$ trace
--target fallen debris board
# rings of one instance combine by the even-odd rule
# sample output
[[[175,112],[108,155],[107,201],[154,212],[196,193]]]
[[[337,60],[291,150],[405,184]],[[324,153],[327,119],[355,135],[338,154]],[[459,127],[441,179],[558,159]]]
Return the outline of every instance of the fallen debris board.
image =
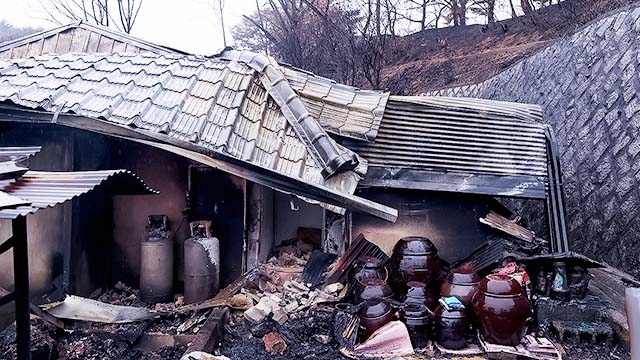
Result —
[[[389,259],[387,255],[376,245],[367,240],[362,233],[356,238],[349,248],[327,275],[325,282],[325,284],[331,284],[337,282],[343,282],[345,279],[348,273],[358,260],[366,256],[373,257],[385,261]]]
[[[56,303],[50,306],[44,306],[45,311],[56,318],[107,323],[126,323],[147,320],[153,318],[156,314],[148,309],[139,307],[113,305],[93,300],[72,295],[68,295],[62,302]]]
[[[528,229],[523,227],[508,219],[492,211],[491,211],[484,218],[480,218],[479,221],[484,224],[520,239],[529,242],[533,242],[535,238],[535,233]]]
[[[303,271],[303,279],[306,285],[312,288],[314,288],[321,284],[327,271],[329,266],[336,260],[337,256],[338,255],[325,253],[317,250],[315,250],[310,257]]]
[[[214,309],[196,335],[194,340],[189,346],[186,352],[187,354],[191,352],[200,351],[211,353],[221,340],[223,329],[228,317],[229,311],[227,308],[220,308],[218,309]]]
[[[479,342],[486,354],[491,359],[513,359],[526,358],[540,360],[562,360],[562,357],[556,346],[546,338],[542,337],[535,337],[531,335],[525,336],[520,344],[517,347],[492,344],[485,341],[481,335],[478,335]]]
[[[231,298],[235,295],[242,289],[258,279],[259,275],[259,266],[242,275],[232,283],[223,289],[212,299],[203,301],[199,303],[186,305],[176,308],[176,312],[185,312],[215,307],[228,306]]]

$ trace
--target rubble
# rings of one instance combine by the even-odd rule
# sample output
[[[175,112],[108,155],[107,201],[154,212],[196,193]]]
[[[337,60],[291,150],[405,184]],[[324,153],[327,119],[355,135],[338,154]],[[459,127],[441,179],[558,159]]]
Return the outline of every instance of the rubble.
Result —
[[[275,332],[270,332],[263,337],[263,341],[265,346],[265,350],[269,353],[273,355],[281,355],[285,353],[287,346],[285,341],[279,333]]]

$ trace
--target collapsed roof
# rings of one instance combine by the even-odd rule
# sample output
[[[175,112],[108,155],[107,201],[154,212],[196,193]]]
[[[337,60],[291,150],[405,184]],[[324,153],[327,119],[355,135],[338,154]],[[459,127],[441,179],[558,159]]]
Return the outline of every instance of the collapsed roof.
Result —
[[[5,104],[47,111],[50,115],[30,113],[27,117],[84,128],[147,143],[280,190],[323,203],[332,209],[347,208],[394,220],[397,215],[395,210],[352,195],[358,185],[391,188],[448,191],[535,198],[546,198],[549,178],[549,154],[548,129],[542,124],[540,106],[471,99],[454,99],[431,97],[390,97],[386,92],[357,89],[275,61],[255,53],[226,50],[213,57],[192,56],[105,28],[78,22],[16,40],[0,47],[0,78],[0,101],[5,102],[0,112],[11,121],[26,118]]]

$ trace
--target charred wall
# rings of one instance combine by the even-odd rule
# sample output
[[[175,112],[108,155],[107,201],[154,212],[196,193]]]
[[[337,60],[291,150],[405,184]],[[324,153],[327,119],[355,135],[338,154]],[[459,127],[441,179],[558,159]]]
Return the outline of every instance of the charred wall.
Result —
[[[619,267],[640,277],[640,79],[637,74],[640,63],[640,8],[633,6],[589,24],[572,36],[560,40],[553,45],[518,63],[495,77],[480,84],[439,91],[433,95],[464,96],[539,104],[543,107],[545,118],[554,128],[561,153],[567,209],[569,238],[572,249]]]
[[[398,209],[399,215],[395,224],[365,214],[353,213],[351,223],[351,235],[353,239],[362,233],[368,240],[380,246],[388,255],[399,238],[407,236],[423,236],[431,239],[438,249],[439,255],[449,262],[454,262],[465,256],[486,241],[487,231],[478,219],[488,213],[492,199],[488,197],[451,193],[442,193],[426,191],[398,190],[381,189],[362,191],[359,195],[369,199]]]

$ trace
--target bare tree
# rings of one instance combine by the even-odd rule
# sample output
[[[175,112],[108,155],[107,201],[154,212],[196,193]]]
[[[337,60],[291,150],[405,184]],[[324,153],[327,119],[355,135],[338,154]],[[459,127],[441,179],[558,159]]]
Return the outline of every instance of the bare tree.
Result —
[[[217,19],[218,19],[222,34],[224,47],[227,47],[227,38],[225,24],[224,18],[225,20],[224,14],[225,0],[214,0],[213,7],[214,5],[214,9]]]
[[[60,24],[81,20],[108,27],[113,25],[120,30],[125,32],[130,33],[134,25],[143,0],[47,0],[49,1],[40,0],[40,4],[46,14],[47,19],[53,22]],[[117,11],[113,11],[114,5]]]

